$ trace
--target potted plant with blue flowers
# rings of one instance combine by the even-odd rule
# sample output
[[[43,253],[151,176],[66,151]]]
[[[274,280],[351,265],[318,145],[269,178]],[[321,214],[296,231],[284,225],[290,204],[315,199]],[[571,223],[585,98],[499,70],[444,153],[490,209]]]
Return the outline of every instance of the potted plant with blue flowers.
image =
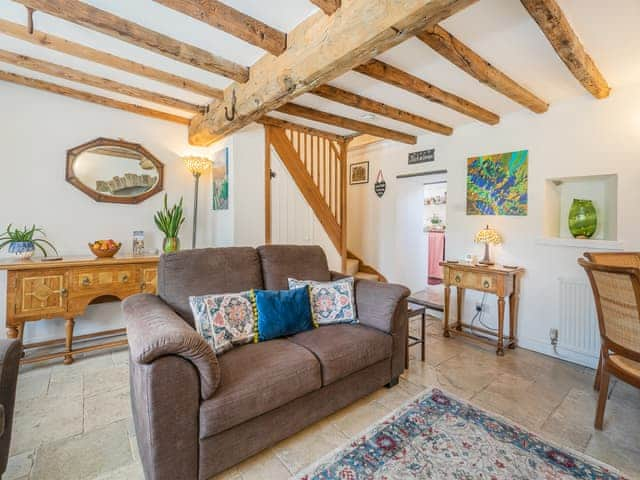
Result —
[[[7,244],[9,247],[8,252],[26,260],[32,256],[37,248],[47,257],[47,247],[51,249],[57,256],[57,250],[49,241],[35,235],[39,234],[43,237],[46,236],[44,230],[35,226],[29,227],[26,226],[22,229],[16,227],[12,229],[12,225],[10,223],[5,232],[0,235],[0,249],[4,248]]]

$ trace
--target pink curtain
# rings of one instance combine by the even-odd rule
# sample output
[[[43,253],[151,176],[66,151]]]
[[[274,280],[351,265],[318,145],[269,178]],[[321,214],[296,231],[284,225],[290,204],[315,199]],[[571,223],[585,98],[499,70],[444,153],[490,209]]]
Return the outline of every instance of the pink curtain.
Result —
[[[442,283],[443,277],[443,268],[438,264],[444,260],[445,246],[445,237],[444,232],[432,231],[428,233],[428,284],[433,285]]]

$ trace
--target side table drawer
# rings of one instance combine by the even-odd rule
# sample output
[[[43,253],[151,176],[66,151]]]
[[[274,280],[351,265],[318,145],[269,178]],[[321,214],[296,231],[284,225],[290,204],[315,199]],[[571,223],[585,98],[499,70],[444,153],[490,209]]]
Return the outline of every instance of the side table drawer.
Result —
[[[496,275],[488,273],[476,273],[450,270],[450,284],[462,288],[466,288],[475,290],[484,291],[491,293],[495,293],[498,289],[498,283]]]

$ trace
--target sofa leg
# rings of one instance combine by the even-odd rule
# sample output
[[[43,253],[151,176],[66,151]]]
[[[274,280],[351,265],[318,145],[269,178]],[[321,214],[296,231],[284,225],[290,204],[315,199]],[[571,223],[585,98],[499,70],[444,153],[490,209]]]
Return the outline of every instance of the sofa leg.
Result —
[[[393,377],[389,383],[384,386],[387,388],[391,388],[399,384],[399,377]]]

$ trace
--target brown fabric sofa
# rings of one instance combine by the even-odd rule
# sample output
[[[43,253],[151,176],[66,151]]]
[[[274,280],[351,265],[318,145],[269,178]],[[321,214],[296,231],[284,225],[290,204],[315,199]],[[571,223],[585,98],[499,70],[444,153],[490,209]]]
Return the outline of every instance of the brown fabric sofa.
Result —
[[[132,406],[137,439],[145,476],[149,480],[184,480],[207,479],[385,385],[394,386],[404,368],[407,327],[407,289],[403,286],[360,280],[355,282],[355,298],[359,324],[325,326],[287,338],[240,346],[218,357],[194,329],[187,297],[194,295],[237,292],[252,289],[287,289],[287,277],[327,281],[340,275],[329,271],[325,254],[320,247],[270,245],[256,249],[241,247],[193,250],[161,256],[159,267],[158,296],[143,294],[128,298],[123,305],[130,348],[130,377]]]
[[[10,449],[17,382],[20,359],[22,355],[23,349],[21,342],[17,340],[2,339],[0,342],[0,477],[3,475],[7,467]]]

